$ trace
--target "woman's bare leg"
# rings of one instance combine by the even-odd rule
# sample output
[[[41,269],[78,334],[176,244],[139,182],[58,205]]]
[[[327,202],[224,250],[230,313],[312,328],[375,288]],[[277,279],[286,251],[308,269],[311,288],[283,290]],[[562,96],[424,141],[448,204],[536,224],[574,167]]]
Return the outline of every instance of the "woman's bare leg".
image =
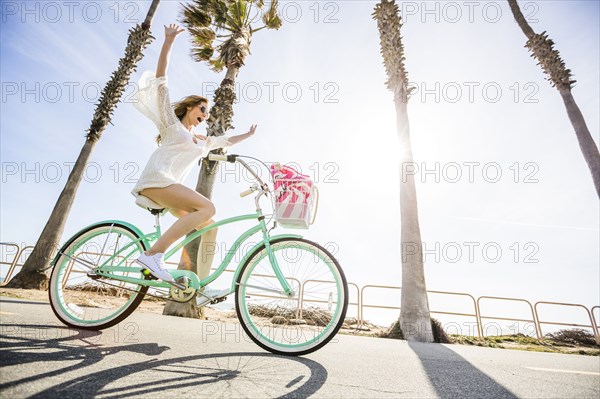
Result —
[[[190,213],[182,210],[170,208],[169,211],[174,217],[178,218],[178,219],[183,217],[188,214]],[[200,225],[195,227],[195,230],[200,230],[205,227],[209,225],[214,223],[214,219],[210,219],[205,222],[200,224]]]
[[[155,202],[167,208],[171,208],[188,212],[180,218],[161,236],[147,252],[150,256],[156,253],[166,252],[169,246],[186,234],[196,228],[204,227],[210,219],[215,213],[215,208],[211,201],[195,191],[180,184],[176,184],[163,188],[149,188],[142,191],[141,194],[149,198]]]

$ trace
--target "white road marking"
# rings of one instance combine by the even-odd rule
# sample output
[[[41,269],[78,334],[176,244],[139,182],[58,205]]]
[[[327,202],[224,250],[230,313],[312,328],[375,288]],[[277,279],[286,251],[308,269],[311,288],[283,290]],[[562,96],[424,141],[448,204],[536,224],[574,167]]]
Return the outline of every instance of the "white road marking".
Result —
[[[548,368],[528,367],[523,367],[532,370],[543,371],[556,372],[563,373],[582,374],[587,375],[600,376],[600,372],[579,371],[575,370],[555,369]]]

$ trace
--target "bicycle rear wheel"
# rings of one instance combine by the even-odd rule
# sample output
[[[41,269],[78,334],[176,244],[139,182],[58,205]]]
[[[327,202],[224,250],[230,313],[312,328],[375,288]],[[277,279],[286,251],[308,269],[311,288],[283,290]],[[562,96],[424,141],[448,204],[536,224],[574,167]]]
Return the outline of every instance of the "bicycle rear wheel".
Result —
[[[143,278],[140,267],[133,262],[146,249],[144,243],[136,233],[124,224],[109,222],[92,226],[71,238],[61,249],[55,261],[50,279],[49,295],[51,307],[58,318],[67,325],[75,328],[97,330],[111,327],[129,316],[139,305],[149,287],[96,275],[93,271],[94,267],[105,264],[107,266],[122,266],[124,270],[111,272],[116,276]]]
[[[315,243],[304,239],[283,238],[270,243],[280,269],[294,292],[293,296],[285,295],[271,265],[265,245],[253,253],[244,264],[237,280],[236,295],[236,309],[238,317],[244,330],[257,345],[273,353],[296,356],[310,353],[322,347],[330,341],[339,330],[344,321],[348,303],[348,290],[345,276],[336,259],[327,250]]]

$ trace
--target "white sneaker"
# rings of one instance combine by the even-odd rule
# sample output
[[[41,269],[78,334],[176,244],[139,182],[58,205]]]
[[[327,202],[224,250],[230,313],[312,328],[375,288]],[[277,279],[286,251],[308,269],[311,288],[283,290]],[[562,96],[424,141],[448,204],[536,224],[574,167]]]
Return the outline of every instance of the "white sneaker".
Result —
[[[229,289],[222,289],[222,290],[206,287],[202,293],[198,293],[196,299],[196,306],[202,306],[210,302],[216,301],[220,302],[224,300],[227,295],[229,295],[230,291]]]
[[[147,255],[146,253],[142,253],[136,260],[136,263],[140,264],[144,268],[151,272],[151,274],[160,279],[164,281],[170,282],[174,280],[170,273],[164,267],[163,256],[165,255],[162,253],[157,253],[153,255]]]

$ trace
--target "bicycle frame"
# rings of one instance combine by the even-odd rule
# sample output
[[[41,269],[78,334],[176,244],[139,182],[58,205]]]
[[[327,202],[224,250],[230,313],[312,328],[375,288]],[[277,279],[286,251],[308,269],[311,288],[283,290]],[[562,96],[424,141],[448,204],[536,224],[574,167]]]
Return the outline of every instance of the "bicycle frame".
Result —
[[[291,288],[279,267],[270,245],[271,241],[282,238],[301,238],[301,235],[286,234],[270,237],[267,228],[262,212],[259,208],[256,213],[233,217],[211,224],[192,234],[167,252],[164,259],[167,260],[183,247],[206,232],[218,227],[245,220],[258,219],[258,224],[247,230],[238,237],[217,269],[201,281],[194,272],[185,270],[170,270],[174,278],[185,277],[189,278],[189,286],[197,290],[206,286],[218,278],[228,266],[239,248],[248,238],[262,230],[263,239],[253,246],[243,258],[236,269],[229,292],[234,292],[240,270],[239,266],[244,264],[248,257],[264,245],[274,272],[281,285],[283,294],[290,296],[294,294]],[[117,280],[145,286],[164,288],[170,288],[171,284],[158,280],[149,280],[134,277],[114,275],[114,271],[127,272],[133,269],[129,266],[122,266],[136,251],[136,243],[143,242],[147,245],[160,237],[160,226],[156,225],[156,231],[148,234],[142,234],[135,226],[129,225],[139,232],[140,238],[130,243],[109,258],[94,270],[97,275]],[[118,257],[123,258],[116,266],[112,264],[113,260]],[[135,248],[130,253],[123,255],[127,249]]]
[[[246,231],[238,237],[217,269],[201,281],[195,272],[184,270],[170,270],[171,274],[175,279],[186,276],[189,280],[189,287],[199,290],[214,281],[223,273],[242,244],[251,236],[261,230],[263,237],[244,257],[238,265],[230,289],[230,293],[236,290],[236,282],[241,271],[240,265],[244,265],[248,258],[264,245],[266,249],[268,258],[275,274],[282,287],[281,293],[290,297],[295,294],[292,290],[281,270],[271,248],[271,241],[283,238],[303,238],[299,235],[286,234],[270,237],[259,202],[261,196],[266,195],[269,191],[267,186],[257,174],[243,161],[234,156],[236,161],[243,166],[253,175],[260,186],[253,186],[247,193],[254,191],[259,191],[255,197],[256,213],[232,217],[209,225],[193,233],[166,253],[164,259],[167,260],[183,247],[206,232],[221,226],[245,220],[258,219],[258,224]],[[156,241],[161,235],[160,225],[157,220],[154,232],[147,234],[142,233],[135,225],[122,221],[104,221],[96,224],[103,225],[110,223],[124,225],[130,229],[139,237],[116,252],[100,265],[95,265],[80,259],[71,258],[68,254],[57,253],[53,265],[61,254],[79,263],[90,270],[90,273],[115,280],[151,287],[170,288],[174,285],[164,281],[133,277],[126,275],[116,275],[112,272],[131,272],[136,269],[128,265],[127,261],[138,252],[140,243],[146,248],[150,247],[150,243]],[[121,260],[114,266],[113,261],[119,257]],[[101,252],[103,253],[106,241]],[[92,225],[81,231],[89,229]],[[243,193],[242,196],[248,195]]]

